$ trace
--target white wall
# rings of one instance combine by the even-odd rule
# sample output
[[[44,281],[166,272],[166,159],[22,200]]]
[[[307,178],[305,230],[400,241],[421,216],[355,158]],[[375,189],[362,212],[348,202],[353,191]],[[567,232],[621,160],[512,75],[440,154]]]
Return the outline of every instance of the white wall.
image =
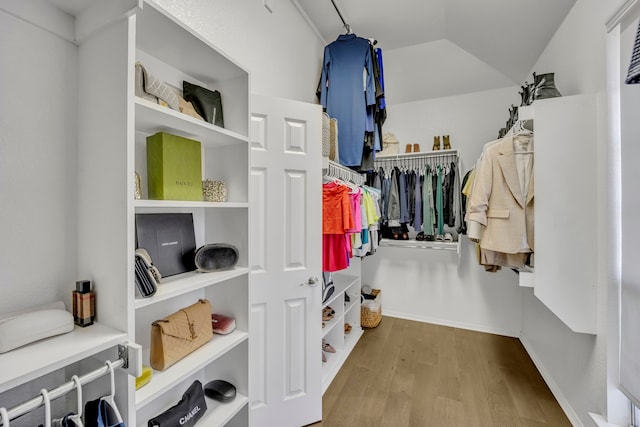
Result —
[[[0,49],[3,59],[0,63],[0,197],[2,204],[0,215],[3,231],[0,247],[0,268],[3,273],[4,293],[0,301],[0,313],[62,298],[70,308],[70,294],[76,279],[77,222],[76,211],[76,160],[77,46],[68,40],[73,37],[73,17],[61,12],[46,2],[36,1],[27,7],[17,2],[0,6]],[[273,13],[266,11],[263,0],[236,2],[200,0],[188,1],[165,0],[157,2],[186,22],[235,60],[250,70],[252,92],[314,103],[323,47],[289,0],[268,0]]]
[[[595,426],[587,412],[598,412],[609,416],[609,422],[621,424],[626,421],[624,406],[610,376],[617,375],[616,351],[611,353],[614,357],[607,357],[607,346],[615,345],[618,339],[607,335],[608,315],[612,310],[617,313],[617,301],[607,296],[609,288],[618,286],[610,273],[617,263],[615,241],[609,234],[613,208],[608,204],[610,191],[609,181],[608,154],[606,131],[606,34],[605,23],[623,1],[603,2],[592,0],[578,0],[576,4],[545,50],[532,70],[540,73],[555,72],[557,87],[563,95],[594,93],[598,95],[599,103],[598,165],[592,165],[592,171],[598,175],[598,226],[596,230],[584,231],[592,234],[594,243],[598,248],[598,311],[592,314],[598,318],[598,336],[592,336],[573,333],[528,291],[524,294],[522,340],[552,389],[576,425]],[[585,170],[578,163],[571,173],[581,173]],[[616,334],[618,328],[614,327],[610,331]]]
[[[251,77],[251,89],[253,93],[308,102],[317,103],[315,92],[319,80],[322,55],[324,47],[308,26],[290,0],[267,0],[273,14],[264,7],[265,0],[226,1],[222,0],[157,0],[158,3],[194,29],[220,49],[249,70]]]
[[[0,270],[2,274],[2,297],[0,301],[0,314],[25,307],[62,299],[70,310],[71,292],[75,286],[76,218],[76,157],[77,52],[74,45],[44,30],[0,10],[0,50],[2,57],[0,64],[0,221],[2,227],[0,242]]]
[[[494,273],[488,273],[476,262],[475,245],[463,236],[460,259],[455,253],[446,251],[383,247],[372,257],[365,258],[363,262],[363,282],[382,289],[383,313],[412,319],[519,337],[521,323],[521,289],[517,286],[517,275],[509,269]],[[406,143],[420,143],[422,151],[431,151],[434,135],[450,134],[452,147],[461,151],[461,176],[472,168],[485,143],[496,139],[499,128],[504,127],[510,105],[519,101],[518,87],[501,89],[389,106],[388,119],[384,126],[385,132],[393,132],[400,142],[402,152]]]

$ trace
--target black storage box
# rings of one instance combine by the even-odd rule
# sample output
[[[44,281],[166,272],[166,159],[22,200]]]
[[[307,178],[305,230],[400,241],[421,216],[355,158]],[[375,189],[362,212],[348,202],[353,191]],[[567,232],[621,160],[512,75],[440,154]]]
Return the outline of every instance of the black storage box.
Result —
[[[158,269],[163,277],[174,275],[195,270],[194,256],[196,247],[192,213],[159,213],[157,214],[136,214],[136,247],[146,249],[150,256],[153,263]]]

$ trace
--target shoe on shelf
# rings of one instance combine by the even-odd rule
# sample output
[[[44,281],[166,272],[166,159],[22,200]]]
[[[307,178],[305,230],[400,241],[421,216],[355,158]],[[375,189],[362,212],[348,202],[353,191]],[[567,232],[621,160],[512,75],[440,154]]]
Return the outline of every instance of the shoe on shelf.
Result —
[[[414,143],[413,146],[413,152],[415,153],[419,153],[420,151],[420,144],[416,143]]]
[[[328,301],[333,294],[335,290],[335,286],[331,283],[324,289],[323,290],[323,304]]]
[[[324,340],[322,342],[322,350],[325,352],[332,353],[336,353],[336,350],[328,343]]]
[[[352,328],[350,324],[349,323],[345,323],[344,328],[344,332],[345,334],[349,334],[351,332]]]
[[[327,362],[327,360],[326,356],[324,352],[322,352],[322,361],[323,363]]]
[[[445,150],[449,150],[451,149],[450,140],[450,135],[444,135],[443,138],[443,149]]]

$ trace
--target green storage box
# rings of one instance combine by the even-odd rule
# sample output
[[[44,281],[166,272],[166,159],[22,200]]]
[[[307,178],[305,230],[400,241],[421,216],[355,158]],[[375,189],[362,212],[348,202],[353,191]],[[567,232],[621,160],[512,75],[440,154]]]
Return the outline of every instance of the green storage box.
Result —
[[[147,170],[149,199],[162,200],[185,200],[202,201],[202,184],[201,143],[198,141],[163,132],[159,132],[147,138]]]

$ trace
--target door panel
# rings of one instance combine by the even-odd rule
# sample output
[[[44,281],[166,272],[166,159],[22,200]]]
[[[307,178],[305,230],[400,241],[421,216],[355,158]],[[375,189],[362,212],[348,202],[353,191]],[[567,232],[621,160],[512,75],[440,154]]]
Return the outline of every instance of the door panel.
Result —
[[[252,96],[251,144],[250,248],[251,258],[251,328],[253,337],[250,341],[250,367],[251,426],[302,426],[321,420],[322,395],[321,372],[321,289],[316,278],[321,277],[321,186],[322,180],[321,147],[321,108],[317,105],[259,96]]]

